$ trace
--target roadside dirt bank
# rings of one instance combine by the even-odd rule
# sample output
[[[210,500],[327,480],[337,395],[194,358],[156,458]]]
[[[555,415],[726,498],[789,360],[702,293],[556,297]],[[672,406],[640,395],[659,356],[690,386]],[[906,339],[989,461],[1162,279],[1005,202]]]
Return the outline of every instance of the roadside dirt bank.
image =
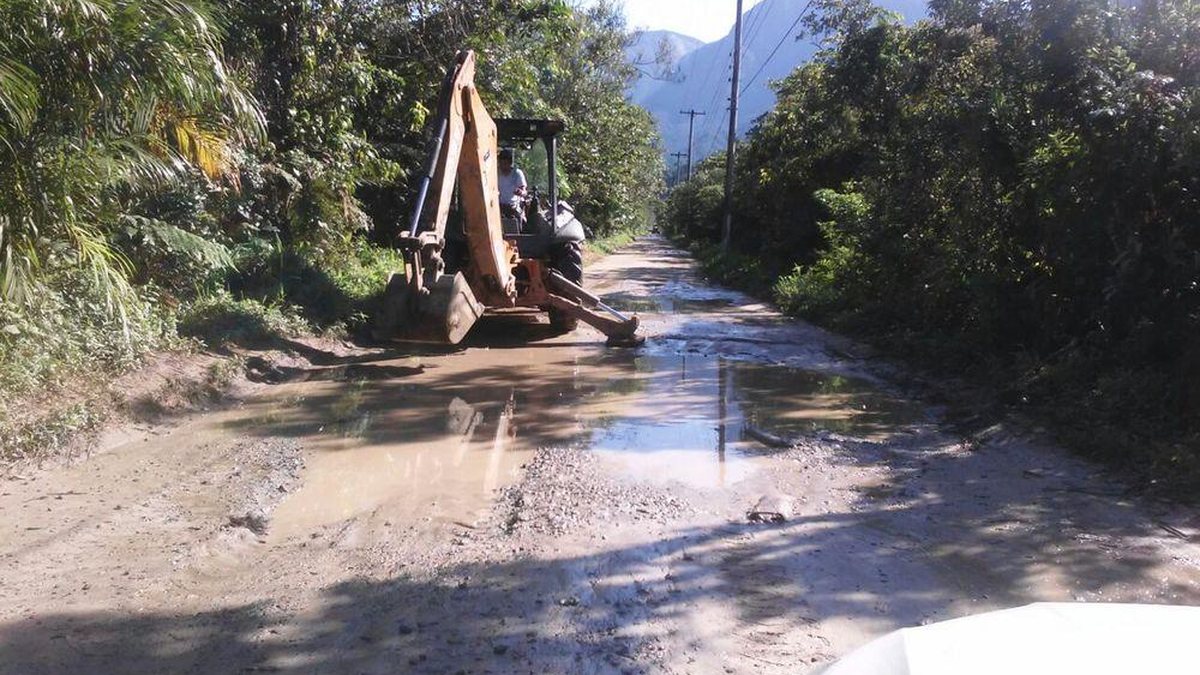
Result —
[[[124,432],[127,425],[144,422],[191,407],[202,407],[215,401],[241,372],[235,360],[212,354],[168,351],[154,354],[136,369],[109,377],[91,374],[17,398],[0,402],[0,477],[57,467],[86,458],[102,446],[105,431]]]
[[[347,341],[315,336],[277,338],[252,348],[231,345],[215,351],[183,349],[157,352],[149,355],[142,364],[111,376],[96,373],[0,404],[4,438],[0,438],[0,478],[19,477],[85,460],[127,442],[130,437],[173,422],[188,414],[209,412],[259,394],[262,385],[307,377],[330,360],[369,352]]]
[[[87,461],[0,480],[0,673],[121,672],[617,672],[740,673],[809,672],[863,642],[898,627],[1041,600],[1200,603],[1200,524],[1195,511],[1132,499],[1116,479],[1034,437],[999,424],[964,438],[935,406],[913,398],[847,340],[782,316],[742,295],[701,282],[688,258],[659,239],[644,239],[588,268],[587,279],[610,303],[639,313],[649,341],[639,350],[608,350],[590,329],[559,337],[524,315],[493,317],[457,352],[310,348],[302,361],[250,363],[256,383],[229,405],[162,418],[161,424],[130,430]],[[780,524],[750,524],[745,514],[762,502],[788,512]]]

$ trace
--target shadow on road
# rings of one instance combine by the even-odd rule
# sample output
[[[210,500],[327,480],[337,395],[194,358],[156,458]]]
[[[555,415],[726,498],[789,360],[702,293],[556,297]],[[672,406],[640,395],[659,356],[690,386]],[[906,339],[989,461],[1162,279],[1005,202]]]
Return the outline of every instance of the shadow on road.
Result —
[[[26,609],[25,618],[0,625],[0,673],[367,672],[638,672],[650,661],[642,647],[657,641],[675,651],[656,657],[687,673],[689,655],[706,647],[692,639],[716,639],[729,657],[770,659],[781,673],[796,671],[836,656],[849,644],[829,642],[833,624],[852,622],[868,637],[903,625],[1047,599],[1200,604],[1200,572],[1157,531],[1143,507],[1122,499],[1119,488],[1096,477],[1089,466],[1002,434],[975,444],[962,443],[925,424],[882,442],[813,434],[810,448],[778,455],[803,480],[797,516],[775,528],[733,522],[703,526],[665,519],[665,536],[646,536],[652,543],[617,545],[595,539],[582,554],[557,554],[558,541],[546,540],[539,556],[504,553],[515,545],[504,533],[479,533],[479,562],[462,562],[434,572],[371,569],[372,577],[332,584],[310,601],[285,577],[265,586],[287,594],[206,612],[138,611],[137,597],[121,603],[130,609],[44,614]],[[249,436],[298,437],[341,425],[357,434],[346,447],[401,441],[420,444],[464,432],[447,422],[488,419],[496,428],[506,413],[528,448],[559,447],[579,434],[570,406],[592,405],[604,395],[654,394],[654,414],[679,420],[691,402],[676,390],[710,398],[716,385],[682,389],[675,382],[695,380],[695,369],[651,371],[636,352],[580,356],[577,350],[508,349],[452,355],[420,368],[390,361],[414,352],[389,351],[360,358],[308,353],[319,374],[274,388],[288,397],[284,405],[253,407],[234,429]],[[678,277],[679,256],[650,254],[647,266],[630,271],[641,282],[658,286]],[[520,319],[492,324],[492,347],[529,347]],[[779,401],[791,390],[779,379],[753,380],[729,378],[730,387],[757,390],[764,401]],[[581,519],[600,520],[595,503],[557,503],[548,508],[582,509]],[[619,409],[625,419],[649,414],[647,405]],[[823,401],[843,394],[821,379]],[[478,432],[482,422],[462,425]]]
[[[736,608],[734,633],[771,625],[775,637],[811,632],[814,624],[840,618],[873,622],[878,631],[946,615],[947,607],[978,603],[978,610],[1088,594],[1094,599],[1197,602],[1196,576],[1164,570],[1161,552],[1147,542],[1148,528],[1132,507],[1074,489],[1074,477],[1049,475],[1034,479],[997,473],[999,464],[987,453],[938,454],[936,470],[921,450],[896,454],[865,443],[840,457],[847,464],[883,465],[889,478],[879,489],[859,490],[845,511],[803,514],[782,526],[766,529],[734,523],[718,527],[684,529],[647,545],[619,547],[581,556],[456,565],[429,581],[397,574],[388,579],[352,581],[326,587],[312,609],[295,616],[267,601],[197,614],[102,612],[41,615],[0,627],[1,672],[26,674],[70,672],[438,672],[459,670],[591,672],[637,668],[638,641],[668,638],[679,622],[709,600],[723,599]]]

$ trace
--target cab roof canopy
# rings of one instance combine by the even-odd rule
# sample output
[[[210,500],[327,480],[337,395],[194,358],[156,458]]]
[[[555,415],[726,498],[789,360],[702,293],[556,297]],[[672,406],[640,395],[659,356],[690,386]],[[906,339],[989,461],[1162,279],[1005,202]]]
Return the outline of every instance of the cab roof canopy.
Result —
[[[566,127],[565,123],[559,120],[545,120],[514,118],[495,118],[499,140],[503,143],[529,143],[536,140],[551,138],[564,131]]]

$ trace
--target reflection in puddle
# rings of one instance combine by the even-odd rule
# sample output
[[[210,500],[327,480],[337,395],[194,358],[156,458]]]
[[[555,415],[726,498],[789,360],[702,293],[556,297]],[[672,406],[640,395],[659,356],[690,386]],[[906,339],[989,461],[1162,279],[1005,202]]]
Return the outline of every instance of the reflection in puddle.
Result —
[[[603,456],[620,461],[625,470],[640,479],[658,482],[678,481],[699,487],[720,487],[741,480],[754,470],[754,459],[769,451],[745,432],[748,425],[789,439],[820,431],[832,431],[860,437],[875,438],[885,436],[920,416],[919,407],[878,392],[866,381],[787,368],[726,360],[716,357],[682,354],[674,356],[635,356],[630,378],[607,393],[608,405],[592,405],[596,412],[591,447]]]
[[[915,422],[923,416],[923,409],[913,401],[904,400],[880,391],[877,386],[866,380],[850,377],[760,364],[740,363],[732,367],[733,384],[737,394],[745,403],[747,422],[773,432],[792,437],[822,431],[828,431],[869,439],[881,439],[896,432],[899,427]]]
[[[400,418],[369,410],[344,423],[321,427],[305,441],[307,447],[319,450],[310,454],[303,487],[283,502],[273,518],[272,535],[277,538],[288,538],[336,521],[384,508],[384,515],[409,520],[425,517],[449,520],[467,518],[490,499],[495,490],[518,477],[521,464],[528,460],[532,452],[512,447],[516,432],[512,422],[514,416],[513,399],[501,405],[474,406],[455,396],[440,414],[431,414],[428,427],[401,425],[412,430],[409,441],[379,442],[377,418],[383,424],[392,424]]]
[[[489,507],[496,490],[518,479],[522,467],[538,448],[575,444],[591,449],[634,478],[651,481],[678,481],[704,489],[730,485],[752,474],[766,448],[745,434],[746,424],[788,438],[825,430],[866,437],[883,436],[920,416],[919,407],[878,392],[867,381],[693,354],[657,354],[604,350],[580,357],[553,350],[523,347],[503,350],[473,350],[455,355],[421,357],[427,369],[400,378],[364,378],[356,382],[314,381],[279,385],[269,398],[247,406],[241,418],[231,424],[241,432],[299,438],[308,452],[303,486],[285,500],[275,512],[271,535],[277,539],[297,536],[355,516],[373,514],[385,520],[411,521],[423,519],[472,521]]]
[[[732,309],[748,300],[736,292],[716,287],[700,286],[678,281],[672,281],[660,287],[651,297],[638,293],[618,292],[605,295],[604,299],[606,303],[622,311],[671,314],[710,313],[717,313]]]
[[[620,461],[627,471],[640,479],[655,482],[680,482],[701,487],[720,487],[743,479],[753,471],[746,454],[737,449],[741,439],[730,436],[729,419],[739,416],[737,400],[730,402],[726,361],[691,357],[691,370],[688,355],[671,358],[655,357],[644,361],[657,367],[648,370],[652,375],[642,380],[646,387],[635,393],[636,401],[629,407],[637,412],[601,420],[592,447],[599,455]]]

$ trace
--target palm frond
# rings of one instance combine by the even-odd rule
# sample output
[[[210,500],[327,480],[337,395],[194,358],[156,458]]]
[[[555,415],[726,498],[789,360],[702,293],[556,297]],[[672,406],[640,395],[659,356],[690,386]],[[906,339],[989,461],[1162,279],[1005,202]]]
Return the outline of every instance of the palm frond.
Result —
[[[39,100],[36,75],[31,69],[11,59],[0,56],[0,110],[9,120],[13,128],[20,134],[28,133],[37,115]]]
[[[236,145],[265,137],[264,116],[250,95],[224,70],[219,15],[207,0],[0,0],[0,25],[6,36],[0,41],[0,298],[23,299],[66,266],[86,273],[107,298],[108,310],[124,317],[124,299],[130,298],[131,265],[110,244],[110,236],[128,211],[131,195],[171,185],[194,167],[211,179],[238,180],[233,168]],[[144,221],[138,226],[168,248],[200,258],[214,267],[232,263],[225,248],[165,223]]]
[[[82,19],[95,20],[107,19],[115,3],[114,0],[59,0],[46,3],[48,9],[61,17],[66,17],[74,15]]]
[[[23,304],[31,297],[36,285],[36,270],[40,267],[37,257],[37,251],[29,242],[13,236],[12,228],[6,218],[0,217],[0,299],[17,304]]]
[[[263,142],[267,137],[267,123],[266,118],[261,107],[250,94],[240,87],[230,84],[224,88],[224,100],[230,111],[232,119],[244,139],[253,142]]]
[[[141,134],[109,139],[105,142],[105,153],[97,155],[96,160],[105,172],[105,184],[111,185],[121,183],[133,186],[144,186],[165,185],[175,178],[186,168],[182,159],[168,147],[163,139],[152,134]]]
[[[80,222],[68,223],[66,228],[77,258],[75,266],[89,273],[92,281],[105,300],[107,312],[120,316],[123,325],[127,331],[126,310],[127,301],[134,295],[129,280],[133,265],[123,254],[111,246],[103,233]]]
[[[234,169],[227,137],[202,127],[196,118],[182,118],[174,121],[171,125],[177,149],[181,156],[201,170],[209,178],[215,180],[232,173]]]

